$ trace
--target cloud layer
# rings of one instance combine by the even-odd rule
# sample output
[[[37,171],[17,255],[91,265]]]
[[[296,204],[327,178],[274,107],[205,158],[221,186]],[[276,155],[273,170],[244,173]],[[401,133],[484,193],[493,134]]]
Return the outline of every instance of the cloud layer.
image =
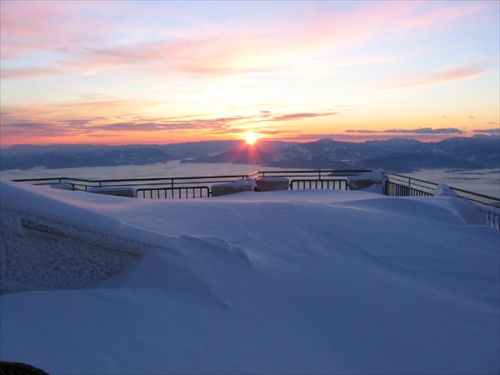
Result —
[[[381,133],[402,134],[421,134],[425,135],[432,134],[456,134],[460,135],[466,133],[462,130],[457,128],[434,128],[425,127],[427,128],[403,129],[399,129],[377,130],[368,130],[364,129],[360,130],[346,130],[345,133]]]
[[[165,2],[117,1],[95,2],[3,1],[1,5],[1,16],[2,144],[12,144],[27,136],[34,142],[119,138],[124,141],[155,139],[163,140],[229,138],[250,130],[273,138],[319,136],[323,134],[376,134],[382,119],[370,120],[382,111],[390,124],[401,124],[396,128],[378,131],[378,135],[399,134],[444,136],[473,133],[472,124],[462,122],[445,129],[437,123],[424,122],[436,109],[462,119],[459,109],[466,108],[486,124],[497,121],[494,92],[498,93],[498,3],[486,1],[438,2],[345,1],[269,2],[244,2],[235,7],[225,2]],[[422,116],[420,123],[428,124],[429,128],[417,128],[415,116]],[[442,91],[441,96],[426,96],[437,87]],[[393,104],[401,92],[409,99]],[[414,102],[423,103],[418,114],[413,110]],[[482,95],[486,96],[487,106],[475,100]],[[458,99],[452,103],[446,100],[450,95]]]

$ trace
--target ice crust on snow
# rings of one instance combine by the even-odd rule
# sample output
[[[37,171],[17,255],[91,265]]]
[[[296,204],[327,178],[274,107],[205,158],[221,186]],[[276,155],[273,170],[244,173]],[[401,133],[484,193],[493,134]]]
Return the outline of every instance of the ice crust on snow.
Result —
[[[138,255],[142,254],[146,245],[140,241],[125,237],[119,234],[125,229],[120,221],[76,207],[70,212],[61,211],[61,203],[43,196],[20,190],[12,197],[14,186],[2,182],[0,186],[1,191],[0,212],[1,217],[0,230],[0,242],[2,249],[0,253],[0,293],[40,289],[65,289],[86,287],[108,278],[120,272]],[[82,194],[77,191],[69,194]]]
[[[0,230],[2,250],[0,254],[0,293],[40,289],[63,289],[80,288],[93,285],[118,273],[135,257],[131,253],[116,249],[116,245],[110,248],[99,244],[97,240],[82,240],[76,237],[68,236],[63,227],[49,226],[26,219],[19,220],[22,215],[1,209],[2,223]],[[24,230],[18,227],[19,223]]]
[[[291,374],[456,373],[492,374],[500,371],[499,232],[486,226],[480,206],[451,196],[393,198],[362,191],[280,191],[262,194],[251,192],[194,200],[146,201],[2,182],[0,186],[2,209],[2,258],[8,243],[9,257],[16,260],[2,272],[25,273],[25,267],[51,267],[39,250],[40,246],[50,253],[52,240],[59,238],[53,257],[83,254],[93,259],[100,252],[120,257],[124,261],[109,277],[86,280],[83,285],[63,285],[68,276],[60,276],[61,285],[49,285],[46,290],[28,290],[0,295],[0,360],[28,362],[50,373],[80,374],[257,373]],[[86,260],[77,263],[80,268],[88,267]],[[11,216],[4,224],[4,212]]]

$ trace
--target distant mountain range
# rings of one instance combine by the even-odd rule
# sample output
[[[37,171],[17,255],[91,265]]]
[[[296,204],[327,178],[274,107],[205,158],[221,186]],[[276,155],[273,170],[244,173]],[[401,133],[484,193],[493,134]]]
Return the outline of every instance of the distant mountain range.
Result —
[[[0,170],[25,169],[43,167],[52,169],[101,166],[144,165],[179,160],[186,163],[223,163],[256,164],[275,167],[325,169],[354,169],[381,168],[393,172],[408,173],[420,169],[434,169],[438,168],[461,169],[500,168],[500,137],[488,136],[476,136],[469,138],[463,137],[449,138],[439,142],[426,143],[410,139],[394,139],[379,141],[367,141],[362,143],[346,142],[324,139],[309,143],[266,141],[260,141],[256,146],[248,146],[240,141],[215,141],[160,145],[95,146],[83,145],[64,145],[42,146],[20,145],[1,150]]]

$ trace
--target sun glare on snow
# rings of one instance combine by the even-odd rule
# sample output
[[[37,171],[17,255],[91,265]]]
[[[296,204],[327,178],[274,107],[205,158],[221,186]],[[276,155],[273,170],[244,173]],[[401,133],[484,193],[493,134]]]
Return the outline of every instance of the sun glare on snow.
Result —
[[[248,145],[254,145],[261,136],[259,134],[251,132],[248,132],[243,134],[243,138]]]

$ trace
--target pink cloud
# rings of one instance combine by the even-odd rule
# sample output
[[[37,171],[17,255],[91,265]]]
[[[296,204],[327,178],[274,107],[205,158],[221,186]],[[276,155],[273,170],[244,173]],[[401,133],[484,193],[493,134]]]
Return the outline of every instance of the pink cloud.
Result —
[[[119,69],[136,70],[151,72],[173,71],[199,75],[217,75],[268,70],[282,70],[284,64],[318,53],[329,53],[333,50],[349,48],[360,43],[365,44],[387,37],[396,38],[402,33],[411,32],[427,33],[432,29],[444,27],[449,23],[462,19],[484,8],[484,3],[447,3],[444,7],[430,6],[428,2],[364,2],[344,10],[342,3],[337,7],[333,5],[319,11],[314,2],[306,6],[305,15],[289,23],[265,17],[257,30],[243,20],[238,28],[208,27],[206,34],[197,30],[181,32],[182,38],[165,38],[144,42],[143,38],[134,37],[134,25],[117,22],[114,14],[124,8],[120,2],[24,2],[8,1],[2,3],[2,59],[13,58],[22,54],[51,51],[56,52],[50,62],[30,68],[5,70],[4,78],[30,77],[71,72],[106,71]],[[156,26],[156,35],[170,35],[166,26]],[[140,18],[142,8],[134,8]],[[360,58],[365,63],[374,59]],[[385,61],[387,57],[374,60]],[[389,60],[399,58],[392,55]],[[141,34],[145,31],[141,25]],[[126,42],[132,39],[138,42]]]
[[[446,2],[436,5],[427,1],[387,1],[373,2],[352,2],[353,6],[345,9],[342,2],[338,2],[339,6],[323,7],[315,10],[315,3],[311,2],[311,10],[308,22],[297,29],[293,38],[297,44],[308,46],[330,46],[334,48],[350,48],[354,45],[375,43],[388,39],[397,39],[409,34],[413,37],[426,34],[451,27],[458,27],[463,28],[464,21],[468,20],[475,14],[483,11],[492,5],[482,2]]]
[[[1,79],[25,78],[29,78],[47,76],[57,75],[65,73],[65,71],[63,71],[58,67],[40,67],[32,66],[34,67],[20,68],[3,68],[1,71]]]
[[[153,71],[180,71],[197,74],[217,74],[244,71],[255,68],[256,59],[248,62],[248,56],[266,55],[272,56],[276,45],[268,33],[252,30],[241,31],[213,30],[203,34],[191,29],[175,39],[169,38],[145,41],[135,35],[148,34],[147,26],[141,25],[139,30],[133,30],[139,25],[116,22],[116,17],[113,13],[123,5],[115,2],[41,2],[10,1],[2,3],[1,21],[2,33],[2,59],[12,59],[42,52],[48,61],[41,59],[32,59],[33,67],[13,68],[5,65],[2,73],[4,79],[54,75],[69,72],[103,71],[120,69]],[[172,30],[166,25],[156,25],[154,30],[148,30],[152,35],[172,35]],[[259,67],[266,66],[269,59],[260,59]],[[139,18],[143,8],[137,8]],[[131,43],[127,40],[138,40]]]
[[[92,10],[92,4],[84,2],[76,2],[62,1],[58,2],[36,1],[4,1],[2,5],[1,19],[2,39],[2,59],[11,58],[38,51],[66,51],[83,42],[93,40],[98,33],[105,38],[107,28],[98,28],[90,18],[82,16]]]
[[[480,62],[473,62],[473,63],[457,66],[447,67],[436,72],[426,73],[415,73],[411,75],[397,77],[387,84],[388,88],[401,88],[433,84],[470,78],[484,74],[487,71],[484,64]]]

